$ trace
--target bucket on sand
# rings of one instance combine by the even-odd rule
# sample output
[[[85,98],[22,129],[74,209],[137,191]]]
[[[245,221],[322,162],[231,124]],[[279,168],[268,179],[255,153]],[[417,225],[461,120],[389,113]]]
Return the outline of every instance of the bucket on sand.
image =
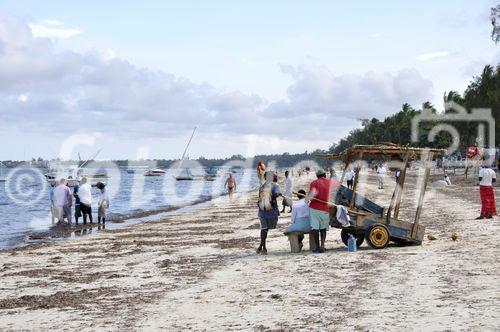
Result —
[[[347,241],[348,247],[347,245],[348,252],[356,252],[357,250],[357,246],[356,239],[351,233]]]

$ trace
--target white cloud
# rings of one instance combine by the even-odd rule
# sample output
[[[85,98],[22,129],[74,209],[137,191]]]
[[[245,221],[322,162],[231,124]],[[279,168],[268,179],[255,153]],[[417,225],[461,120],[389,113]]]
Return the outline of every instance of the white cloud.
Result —
[[[395,74],[370,72],[363,75],[335,75],[328,68],[319,66],[281,66],[281,70],[293,79],[287,91],[289,98],[269,104],[261,96],[234,91],[223,91],[207,83],[198,84],[186,79],[168,73],[140,68],[115,56],[114,52],[107,50],[88,53],[56,52],[50,39],[37,38],[25,23],[13,17],[0,14],[0,119],[0,129],[15,128],[21,132],[39,133],[41,138],[53,133],[66,135],[87,132],[106,132],[108,136],[121,137],[127,140],[152,138],[175,137],[196,125],[201,125],[206,133],[225,137],[227,141],[238,141],[235,137],[254,135],[276,139],[309,142],[338,140],[359,123],[356,119],[375,116],[382,117],[397,111],[404,102],[419,103],[430,98],[432,83],[424,78],[415,70],[403,70]],[[214,143],[220,148],[225,145],[222,140]]]
[[[58,20],[50,19],[43,19],[45,20],[41,20],[40,22],[45,25],[58,26],[64,25],[63,24],[63,22]]]
[[[446,57],[450,54],[449,53],[448,51],[440,51],[436,52],[432,52],[421,54],[415,57],[416,60],[423,61],[431,60],[437,58]]]
[[[379,38],[383,36],[383,35],[379,33],[375,33],[370,36],[373,38]]]
[[[384,117],[397,111],[403,103],[420,103],[424,100],[428,100],[432,95],[432,82],[423,78],[415,69],[402,70],[395,74],[369,72],[363,75],[336,75],[327,68],[319,66],[303,66],[295,67],[282,65],[281,68],[283,72],[292,76],[294,82],[288,89],[288,100],[275,103],[269,107],[268,114],[274,117],[300,117],[307,113],[307,117],[315,116],[331,123],[338,122],[339,118],[352,119],[379,117]]]
[[[32,32],[35,37],[47,38],[60,39],[67,39],[73,37],[82,33],[83,31],[81,29],[64,27],[64,23],[60,21],[51,19],[45,19],[37,22],[28,24]]]
[[[18,96],[18,100],[21,102],[26,102],[28,100],[28,96],[26,94],[22,94]]]

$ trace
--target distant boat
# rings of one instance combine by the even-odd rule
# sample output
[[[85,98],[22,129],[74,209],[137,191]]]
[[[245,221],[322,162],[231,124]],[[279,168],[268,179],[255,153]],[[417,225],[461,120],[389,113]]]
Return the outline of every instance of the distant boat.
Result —
[[[147,170],[144,174],[144,176],[162,176],[167,172],[161,169],[149,169],[151,170]]]
[[[73,165],[66,168],[62,169],[61,164],[54,168],[49,166],[49,171],[44,174],[45,177],[51,186],[57,186],[57,180],[64,176],[67,180],[69,187],[74,187],[78,185],[80,177],[86,177],[89,181],[89,182],[93,187],[98,182],[102,182],[101,180],[110,178],[106,173],[95,173],[85,174],[84,172],[88,170],[85,167],[90,161],[97,157],[97,156],[103,149],[99,149],[97,152],[88,159],[84,161],[82,161],[78,153],[79,161],[78,165]]]
[[[214,181],[218,175],[215,173],[193,174],[189,169],[185,169],[186,173],[186,174],[179,175],[173,177],[178,181],[193,181],[195,180]],[[194,127],[193,131],[189,140],[186,146],[183,154],[181,159],[181,163],[180,165],[181,167],[183,161],[184,161],[190,144],[196,131],[197,127]]]
[[[175,177],[176,181],[198,181],[202,180],[207,181],[213,181],[217,178],[217,174],[193,174],[189,169],[185,169],[185,174],[182,174]]]
[[[135,170],[133,169],[128,169],[125,171],[129,174],[134,174],[135,172]]]

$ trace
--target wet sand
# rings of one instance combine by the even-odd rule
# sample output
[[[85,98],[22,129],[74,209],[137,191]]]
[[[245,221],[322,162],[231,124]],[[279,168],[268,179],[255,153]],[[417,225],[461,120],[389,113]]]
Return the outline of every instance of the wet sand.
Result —
[[[198,210],[120,229],[103,231],[84,237],[64,241],[41,243],[0,253],[0,330],[104,330],[123,331],[178,330],[215,331],[236,330],[259,331],[309,331],[464,330],[492,331],[500,329],[500,263],[498,258],[500,238],[500,219],[474,221],[479,212],[479,189],[471,183],[455,186],[429,189],[421,222],[438,240],[425,240],[421,246],[401,247],[391,246],[383,250],[372,250],[364,244],[357,253],[347,253],[340,239],[339,230],[329,231],[326,254],[290,254],[288,240],[281,232],[291,220],[288,212],[281,216],[278,229],[270,232],[267,257],[255,254],[259,233],[256,215],[256,193],[243,194],[247,199],[229,201],[227,197],[217,198],[223,204],[209,205]],[[385,191],[376,190],[375,178],[370,176],[366,195],[375,201],[387,204],[392,196],[393,183],[389,181]],[[416,190],[411,178],[405,192],[411,195]],[[461,237],[456,242],[450,238],[454,231]],[[302,186],[310,180],[303,179],[295,180]],[[412,216],[402,211],[400,217],[408,219]],[[411,205],[412,201],[403,203],[403,208]],[[500,190],[496,189],[496,196],[500,199]]]

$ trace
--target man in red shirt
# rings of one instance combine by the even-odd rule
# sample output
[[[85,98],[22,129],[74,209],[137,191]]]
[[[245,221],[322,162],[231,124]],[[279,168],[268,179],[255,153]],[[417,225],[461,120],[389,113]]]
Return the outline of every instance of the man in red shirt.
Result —
[[[330,193],[339,183],[334,179],[327,179],[325,171],[321,169],[316,172],[317,179],[311,183],[308,196],[311,202],[309,206],[310,210],[310,219],[312,232],[316,245],[319,245],[319,236],[321,233],[321,245],[313,249],[312,252],[317,253],[325,251],[325,244],[327,231],[329,228],[329,223],[330,219],[329,214],[329,209]]]

